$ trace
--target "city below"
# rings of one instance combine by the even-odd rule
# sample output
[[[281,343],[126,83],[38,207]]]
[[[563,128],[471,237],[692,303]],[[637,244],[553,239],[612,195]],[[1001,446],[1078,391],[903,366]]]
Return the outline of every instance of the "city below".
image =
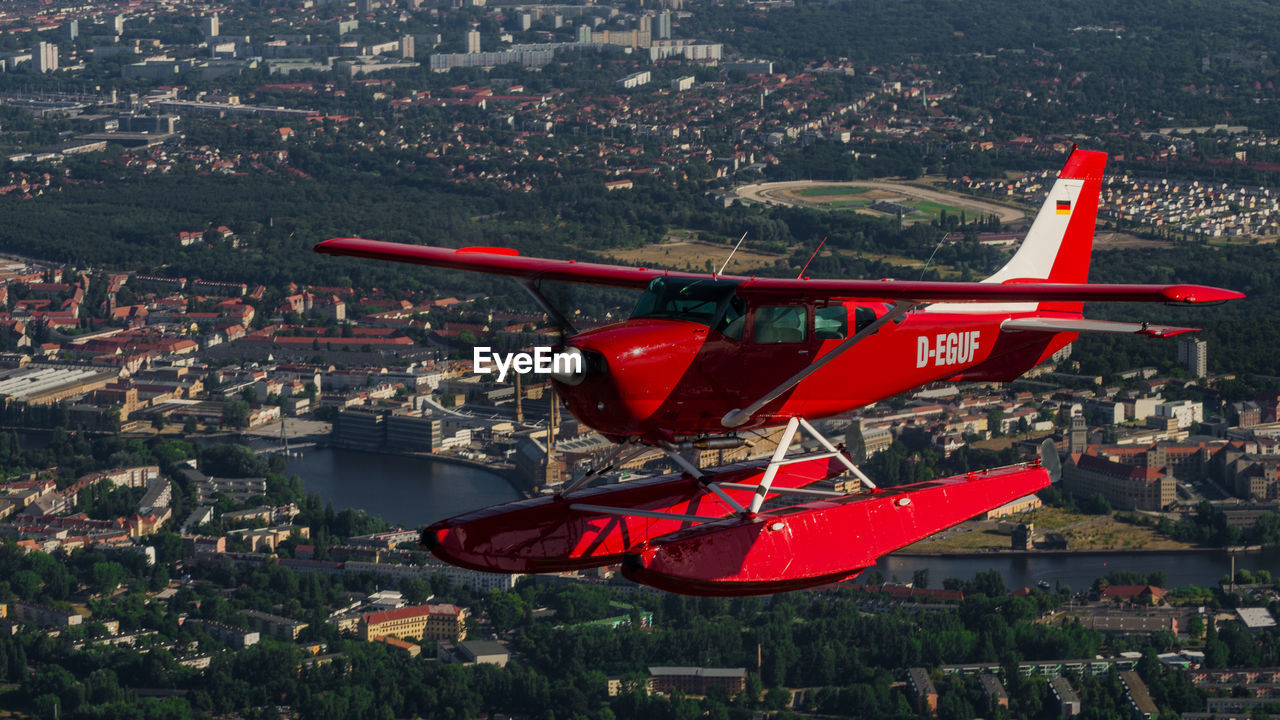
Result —
[[[1280,714],[1280,324],[1275,323],[1280,229],[1280,8],[1188,2],[1164,12],[1088,0],[1033,9],[1008,0],[926,5],[885,0],[614,0],[556,4],[484,0],[13,0],[0,7],[0,570],[0,717],[101,720],[120,718],[642,720],[653,718],[1266,718]],[[978,281],[1007,263],[1074,148],[1106,153],[1090,282],[1219,285],[1249,297],[1213,308],[1088,304],[1089,318],[1199,326],[1170,340],[1084,334],[1014,382],[934,383],[813,423],[883,489],[1025,462],[1052,441],[1063,469],[1058,483],[901,549],[847,581],[800,592],[727,600],[666,593],[624,579],[620,565],[567,573],[497,574],[445,564],[418,543],[423,526],[481,508],[556,494],[607,458],[615,445],[568,413],[551,380],[569,323],[590,330],[631,318],[638,291],[530,281],[531,294],[510,279],[315,254],[318,242],[345,236],[447,247],[497,246],[524,256],[768,277]],[[683,460],[703,469],[770,458],[785,435],[778,427],[741,433],[752,441],[685,450]],[[916,368],[974,356],[978,333],[915,337]],[[615,486],[682,470],[656,447],[630,456],[596,482]],[[867,493],[856,475],[843,473],[809,490]],[[875,383],[882,368],[864,367],[848,383]]]

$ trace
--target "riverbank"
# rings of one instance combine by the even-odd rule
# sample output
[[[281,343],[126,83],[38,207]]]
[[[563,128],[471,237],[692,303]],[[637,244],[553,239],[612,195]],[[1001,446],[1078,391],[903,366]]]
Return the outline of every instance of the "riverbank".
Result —
[[[931,557],[964,559],[987,558],[1013,558],[1058,557],[1123,555],[1172,555],[1190,553],[1206,553],[1225,552],[1225,548],[1187,547],[1183,548],[1105,548],[1071,550],[1020,550],[956,551],[952,552],[944,551],[931,552],[902,550],[891,553],[895,556],[926,558]],[[1239,552],[1256,552],[1262,549],[1255,550]]]
[[[449,455],[425,453],[391,453],[396,455],[443,462],[477,469],[494,474],[502,476],[521,498],[526,499],[534,497],[532,491],[517,472],[515,466],[509,463],[486,463]]]
[[[383,454],[334,447],[314,450],[288,459],[287,472],[301,477],[305,491],[317,494],[337,510],[359,509],[392,523],[410,527],[419,526],[488,506],[518,500],[524,495],[516,489],[509,470],[465,459],[433,455]]]
[[[1081,590],[1113,572],[1134,572],[1146,578],[1157,572],[1165,573],[1166,587],[1195,586],[1213,587],[1234,569],[1254,572],[1266,570],[1274,575],[1280,572],[1280,553],[1264,551],[1260,552],[1232,553],[1216,548],[1191,548],[1180,550],[1017,551],[932,555],[898,552],[879,559],[874,568],[886,579],[909,583],[917,572],[926,572],[931,587],[939,586],[946,577],[966,580],[981,572],[998,572],[1010,588],[1034,587],[1042,581]]]

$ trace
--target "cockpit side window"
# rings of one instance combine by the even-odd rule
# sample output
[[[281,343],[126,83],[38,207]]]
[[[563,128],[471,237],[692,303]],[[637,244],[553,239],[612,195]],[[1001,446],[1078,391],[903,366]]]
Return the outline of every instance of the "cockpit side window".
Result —
[[[724,314],[716,328],[723,336],[736,340],[742,340],[745,325],[747,305],[741,298],[734,296],[727,305]]]
[[[724,332],[733,321],[745,313],[745,304],[736,295],[737,282],[700,278],[659,277],[652,280],[638,302],[630,318],[655,318],[679,320],[698,323]]]
[[[764,344],[805,342],[807,335],[807,315],[805,306],[789,305],[785,306],[760,306],[755,309],[752,338],[754,342]]]

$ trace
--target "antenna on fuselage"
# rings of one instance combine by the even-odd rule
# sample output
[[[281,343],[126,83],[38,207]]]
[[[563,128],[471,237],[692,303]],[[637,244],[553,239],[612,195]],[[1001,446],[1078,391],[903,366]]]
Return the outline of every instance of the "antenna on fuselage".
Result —
[[[719,271],[715,273],[716,276],[721,275],[744,240],[748,233],[744,232],[743,236],[740,239],[724,262]]]
[[[924,265],[921,272],[920,278],[922,281],[937,252],[950,237],[951,233],[947,232],[939,241],[938,245],[936,246]]]
[[[802,279],[807,268],[816,257],[827,240],[829,236],[824,237],[808,260],[804,265],[798,275],[796,279]]]

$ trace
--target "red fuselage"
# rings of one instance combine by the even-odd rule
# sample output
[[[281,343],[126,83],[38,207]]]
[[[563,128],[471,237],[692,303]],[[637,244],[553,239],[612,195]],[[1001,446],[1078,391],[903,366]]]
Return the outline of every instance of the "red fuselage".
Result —
[[[782,312],[757,306],[748,309],[738,330],[726,334],[699,322],[677,319],[637,318],[578,334],[568,342],[593,357],[592,370],[577,386],[557,382],[557,389],[574,416],[612,439],[639,437],[652,441],[726,433],[730,429],[721,422],[727,412],[747,406],[836,347],[868,320],[888,311],[884,303],[791,304],[790,319],[800,324],[789,335],[768,329],[763,312]],[[783,424],[793,416],[819,418],[848,411],[930,382],[942,380],[1012,380],[1075,338],[1075,333],[1000,332],[1000,325],[1010,314],[951,313],[918,311],[906,314],[899,323],[887,323],[758,412],[741,429]],[[849,316],[847,326],[822,328],[822,321],[845,311]]]

